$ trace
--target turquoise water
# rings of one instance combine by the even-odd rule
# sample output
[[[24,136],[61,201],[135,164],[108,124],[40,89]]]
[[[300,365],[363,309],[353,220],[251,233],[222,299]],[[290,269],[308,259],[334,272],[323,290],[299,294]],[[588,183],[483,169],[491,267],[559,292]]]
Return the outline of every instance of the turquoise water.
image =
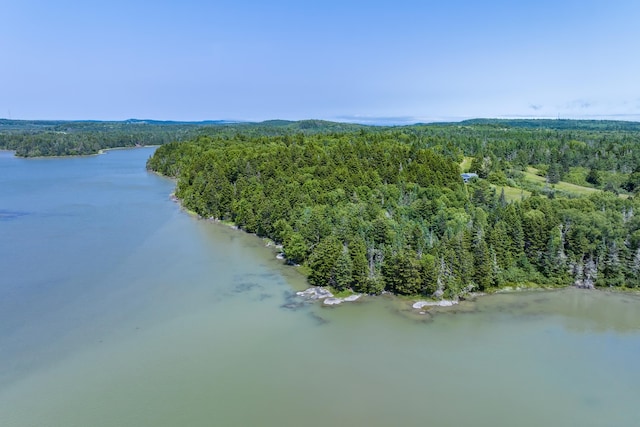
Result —
[[[293,291],[305,285],[294,269],[282,265],[260,238],[187,216],[170,198],[174,182],[145,172],[144,164],[154,148],[112,151],[95,157],[24,160],[0,151],[0,426],[324,426],[328,425],[537,426],[637,426],[636,404],[640,398],[640,300],[637,296],[575,290],[494,295],[433,316],[413,313],[408,303],[382,297],[332,309],[310,304],[296,308]]]

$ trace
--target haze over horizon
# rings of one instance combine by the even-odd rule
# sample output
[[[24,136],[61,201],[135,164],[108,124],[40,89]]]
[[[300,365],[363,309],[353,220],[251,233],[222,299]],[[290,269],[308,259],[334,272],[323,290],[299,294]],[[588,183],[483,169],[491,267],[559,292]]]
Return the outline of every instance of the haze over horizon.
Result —
[[[640,2],[628,0],[612,2],[594,0],[553,2],[548,0],[521,4],[497,0],[478,2],[463,0],[447,2],[401,0],[393,3],[364,1],[259,2],[244,0],[229,2],[184,1],[179,3],[162,0],[149,7],[149,2],[116,0],[97,6],[73,0],[52,3],[39,0],[26,0],[19,2],[0,1],[3,20],[0,37],[3,60],[0,70],[0,117],[17,119],[104,120],[148,119],[186,121],[215,120],[261,121],[271,119],[316,119],[382,124],[464,120],[470,118],[554,118],[640,120],[640,59],[634,54],[639,37]]]

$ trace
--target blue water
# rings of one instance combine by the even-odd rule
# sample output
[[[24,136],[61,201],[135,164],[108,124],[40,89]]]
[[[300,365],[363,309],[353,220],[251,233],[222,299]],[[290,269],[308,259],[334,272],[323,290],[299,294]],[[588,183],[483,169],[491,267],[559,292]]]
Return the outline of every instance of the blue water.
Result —
[[[61,340],[73,341],[109,325],[115,318],[128,315],[140,302],[142,288],[130,298],[119,300],[117,310],[111,305],[108,278],[134,255],[146,239],[170,220],[178,209],[167,201],[173,182],[146,173],[144,163],[154,149],[111,151],[104,155],[82,158],[48,159],[20,159],[0,156],[0,271],[2,275],[0,291],[0,336],[2,340],[0,355],[5,363],[0,370],[0,379],[14,376],[21,368],[65,351],[63,346],[54,344]],[[140,265],[140,271],[128,273],[134,275],[146,270],[153,276],[153,265]],[[88,321],[93,329],[79,331],[77,325]],[[103,320],[92,324],[99,317]]]

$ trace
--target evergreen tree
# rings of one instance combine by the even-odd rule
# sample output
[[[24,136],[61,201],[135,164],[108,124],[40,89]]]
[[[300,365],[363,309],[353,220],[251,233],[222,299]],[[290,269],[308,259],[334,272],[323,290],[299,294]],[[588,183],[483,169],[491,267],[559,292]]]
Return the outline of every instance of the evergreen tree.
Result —
[[[479,228],[475,233],[473,240],[473,259],[474,263],[473,276],[473,282],[477,285],[480,290],[484,290],[492,286],[494,281],[493,268],[489,248],[484,238],[483,231]]]
[[[338,290],[344,290],[350,287],[353,281],[352,270],[353,272],[353,264],[345,245],[342,250],[336,261],[332,274],[331,280],[330,281],[333,287]]]
[[[553,163],[549,165],[549,166],[547,174],[547,182],[550,184],[557,184],[561,179],[562,172],[561,169],[560,165],[556,163]]]
[[[599,277],[600,280],[598,284],[610,287],[618,287],[626,285],[623,271],[623,266],[620,255],[620,249],[615,240],[607,246],[602,269],[601,269]]]
[[[541,255],[541,259],[540,261],[542,273],[547,277],[560,284],[565,277],[566,269],[567,271],[566,258],[562,246],[562,238],[559,228],[554,228],[548,238],[547,245],[544,252]]]
[[[309,258],[308,262],[311,272],[308,278],[309,282],[312,286],[328,286],[336,284],[335,269],[336,263],[342,252],[342,245],[335,236],[328,236],[319,243]]]
[[[357,292],[368,292],[368,264],[366,255],[367,251],[365,241],[359,236],[350,241],[348,247],[348,253],[351,260],[352,274],[352,279],[351,288]]]
[[[588,173],[585,179],[586,181],[587,182],[597,187],[601,185],[602,181],[602,179],[600,173],[597,169],[592,168]]]
[[[399,294],[408,295],[418,294],[421,289],[421,273],[420,264],[415,255],[415,251],[403,250],[388,257],[387,257],[382,267],[382,273],[385,285],[385,289],[391,292]]]
[[[509,268],[513,263],[513,244],[511,236],[508,231],[505,221],[499,219],[493,227],[489,229],[489,234],[488,239],[491,249],[495,252],[496,262],[499,267],[503,269]]]
[[[434,295],[438,288],[438,278],[437,261],[436,257],[430,254],[425,254],[420,260],[421,283],[422,281],[421,289],[421,293],[428,296]]]
[[[293,232],[286,236],[284,243],[284,250],[285,256],[290,263],[297,264],[302,264],[306,260],[307,256],[307,247],[303,237],[298,232]]]

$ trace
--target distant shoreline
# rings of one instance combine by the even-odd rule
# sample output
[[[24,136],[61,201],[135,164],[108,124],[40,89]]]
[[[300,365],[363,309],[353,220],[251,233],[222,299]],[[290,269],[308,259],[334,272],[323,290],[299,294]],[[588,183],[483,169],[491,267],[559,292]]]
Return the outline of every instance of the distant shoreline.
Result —
[[[132,149],[160,147],[160,145],[137,145],[139,146],[135,146],[131,147],[131,146],[116,147],[100,149],[97,154],[93,154],[93,155],[97,155],[106,154],[106,152],[110,151],[121,150],[128,150]],[[59,156],[62,157],[78,157],[76,156]],[[80,156],[84,156],[82,155],[77,155]]]
[[[142,145],[138,146],[127,146],[107,148],[100,149],[97,153],[85,154],[62,155],[54,156],[16,156],[16,150],[0,150],[0,152],[9,152],[13,153],[13,157],[27,160],[32,159],[52,159],[75,158],[79,158],[92,157],[107,154],[108,151],[123,150],[130,150],[134,149],[147,148],[158,147],[161,145]]]

